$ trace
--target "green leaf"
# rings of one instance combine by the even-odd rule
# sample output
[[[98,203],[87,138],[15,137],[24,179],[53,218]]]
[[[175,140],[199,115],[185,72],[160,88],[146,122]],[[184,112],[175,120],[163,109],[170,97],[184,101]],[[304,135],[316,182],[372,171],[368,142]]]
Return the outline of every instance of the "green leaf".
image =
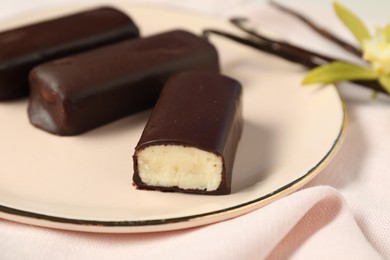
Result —
[[[355,15],[347,9],[336,2],[334,2],[333,6],[335,11],[339,18],[344,24],[352,33],[362,48],[363,42],[363,40],[368,39],[371,37],[369,32],[368,30],[360,19]]]
[[[390,94],[390,77],[389,75],[387,76],[383,76],[379,78],[379,82],[380,84],[386,92]]]
[[[303,85],[306,85],[316,83],[325,83],[325,84],[351,80],[369,80],[376,79],[378,76],[372,69],[360,66],[345,62],[336,61],[316,68],[310,71],[305,77],[302,82]]]

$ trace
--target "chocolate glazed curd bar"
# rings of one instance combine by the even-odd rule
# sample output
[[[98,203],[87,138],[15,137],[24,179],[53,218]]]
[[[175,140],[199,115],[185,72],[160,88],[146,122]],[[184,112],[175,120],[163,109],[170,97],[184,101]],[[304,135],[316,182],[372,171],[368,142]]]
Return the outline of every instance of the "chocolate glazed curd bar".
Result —
[[[233,164],[237,147],[241,136],[243,122],[242,118],[241,91],[241,84],[235,80],[217,73],[203,72],[184,72],[174,76],[167,82],[147,123],[133,155],[134,168],[133,181],[140,189],[152,189],[164,191],[177,191],[189,193],[221,195],[230,194]]]
[[[99,8],[78,13],[33,24],[5,31],[0,33],[0,100],[12,99],[22,97],[28,95],[28,72],[36,65],[54,59],[77,53],[93,48],[118,41],[139,36],[138,28],[128,16],[118,10],[108,7]]]
[[[34,68],[30,74],[31,95],[29,101],[28,114],[31,123],[37,127],[57,135],[76,135],[136,112],[151,108],[155,103],[166,80],[174,73],[189,69],[215,71],[219,71],[218,55],[216,49],[204,39],[186,31],[175,30],[143,38],[124,41],[40,65]]]

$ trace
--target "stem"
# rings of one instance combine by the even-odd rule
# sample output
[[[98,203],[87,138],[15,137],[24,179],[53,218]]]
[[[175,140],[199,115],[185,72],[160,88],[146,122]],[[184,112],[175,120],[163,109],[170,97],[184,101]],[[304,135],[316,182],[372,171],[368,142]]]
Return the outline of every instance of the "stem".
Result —
[[[362,55],[362,51],[338,37],[329,31],[321,27],[301,14],[291,9],[276,2],[271,0],[270,4],[279,10],[288,14],[289,14],[298,19],[325,38],[329,40],[342,48],[347,51],[359,57],[359,59]]]

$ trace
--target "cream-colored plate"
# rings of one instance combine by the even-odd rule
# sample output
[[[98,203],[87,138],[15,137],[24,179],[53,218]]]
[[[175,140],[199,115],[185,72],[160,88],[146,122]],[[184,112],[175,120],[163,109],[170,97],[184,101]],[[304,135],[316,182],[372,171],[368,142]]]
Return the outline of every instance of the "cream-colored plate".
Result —
[[[134,115],[76,137],[58,137],[36,129],[30,125],[26,114],[27,100],[0,103],[1,134],[0,139],[0,217],[29,224],[62,229],[96,232],[149,232],[179,229],[203,225],[232,218],[254,210],[297,189],[316,175],[330,159],[337,149],[345,130],[345,112],[339,94],[334,87],[301,88],[300,83],[304,70],[300,67],[218,37],[214,36],[210,39],[217,47],[220,53],[223,72],[241,81],[244,87],[244,131],[235,162],[232,194],[224,196],[209,196],[136,190],[132,185],[132,153],[147,119],[149,111]],[[170,10],[137,6],[117,6],[130,13],[145,35],[180,27],[197,33],[207,27],[232,29],[227,22],[209,17]],[[47,11],[18,18],[3,24],[3,28],[71,11],[80,8],[72,7],[54,11]]]

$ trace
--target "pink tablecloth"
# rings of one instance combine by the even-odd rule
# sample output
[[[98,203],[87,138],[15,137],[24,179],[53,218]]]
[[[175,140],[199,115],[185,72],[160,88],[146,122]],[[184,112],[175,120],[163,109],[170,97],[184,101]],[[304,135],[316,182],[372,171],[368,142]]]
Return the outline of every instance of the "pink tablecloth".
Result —
[[[390,165],[388,157],[390,153],[390,99],[381,95],[377,100],[372,100],[368,91],[348,85],[341,85],[341,90],[349,117],[349,121],[345,140],[339,152],[321,174],[300,190],[267,206],[246,215],[220,223],[186,230],[149,234],[99,234],[64,231],[25,225],[5,220],[0,220],[0,259],[193,259],[377,259],[390,258]],[[170,1],[172,3],[201,11],[223,14],[234,13],[243,13],[256,18],[262,7],[257,1],[212,1]],[[0,18],[5,18],[17,13],[56,4],[58,1],[23,1],[19,0],[10,2],[0,1]],[[365,9],[364,3],[360,4],[353,1],[342,1],[364,13],[370,15],[370,19],[386,21],[382,9],[390,10],[389,1],[370,1],[371,10]],[[308,1],[294,1],[295,7],[306,11],[309,3],[315,10],[312,17],[328,12],[329,21],[320,21],[324,24],[338,24],[330,10],[324,11],[323,7],[330,9],[329,1],[319,1],[315,4]],[[341,24],[333,28],[337,31],[342,31]],[[378,16],[373,15],[378,7]],[[311,45],[307,42],[302,44]]]

